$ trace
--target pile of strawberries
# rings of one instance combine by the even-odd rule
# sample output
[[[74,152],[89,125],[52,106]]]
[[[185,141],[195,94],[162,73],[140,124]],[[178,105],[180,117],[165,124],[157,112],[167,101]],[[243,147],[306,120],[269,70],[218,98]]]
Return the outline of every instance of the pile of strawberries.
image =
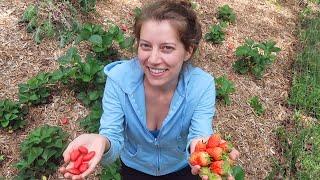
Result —
[[[222,139],[219,134],[214,134],[209,137],[207,142],[200,141],[196,144],[194,152],[190,155],[189,159],[189,163],[194,166],[195,165],[199,165],[201,166],[199,175],[201,176],[205,175],[208,176],[208,179],[211,180],[221,179],[230,175],[232,171],[232,167],[235,163],[229,158],[229,154],[232,149],[232,144]]]
[[[88,150],[85,146],[81,146],[77,149],[75,149],[71,152],[70,157],[71,162],[73,162],[73,166],[72,168],[68,168],[67,171],[72,174],[77,175],[78,175],[82,173],[88,169],[89,165],[88,166],[88,161],[90,161],[95,155],[95,151],[92,151],[88,152]]]

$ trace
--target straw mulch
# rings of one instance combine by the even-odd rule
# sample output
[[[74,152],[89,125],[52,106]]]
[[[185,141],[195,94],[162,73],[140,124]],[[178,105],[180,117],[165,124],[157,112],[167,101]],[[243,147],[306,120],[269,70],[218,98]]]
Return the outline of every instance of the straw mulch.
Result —
[[[231,95],[231,106],[226,106],[219,102],[216,107],[217,111],[214,121],[215,130],[226,136],[230,137],[235,146],[241,153],[238,163],[244,167],[246,174],[246,179],[262,179],[267,176],[272,164],[272,158],[278,156],[276,144],[276,138],[274,130],[284,121],[290,119],[293,111],[287,107],[286,99],[288,98],[291,78],[291,67],[295,54],[295,46],[297,42],[295,33],[298,21],[297,16],[299,6],[291,1],[261,0],[198,0],[198,12],[205,34],[208,30],[210,25],[217,23],[216,15],[217,7],[226,4],[233,8],[237,16],[236,23],[227,27],[227,33],[225,42],[218,46],[202,41],[195,62],[199,66],[216,77],[226,74],[228,78],[234,82],[237,91]],[[68,48],[59,48],[57,40],[44,40],[39,46],[32,40],[32,35],[27,33],[24,26],[17,23],[26,7],[33,1],[15,1],[0,1],[0,99],[8,98],[14,100],[18,100],[18,84],[23,83],[40,72],[49,72],[58,68],[57,60]],[[55,93],[51,103],[31,108],[27,118],[28,124],[25,129],[11,133],[0,129],[0,153],[5,155],[5,159],[0,165],[0,176],[11,179],[17,171],[11,166],[19,160],[19,145],[31,130],[43,124],[59,125],[71,135],[70,140],[82,133],[77,121],[86,116],[88,111],[75,97],[75,93],[61,86]],[[276,62],[268,68],[263,78],[259,81],[249,75],[240,75],[235,73],[232,68],[232,64],[236,59],[234,55],[235,48],[242,44],[246,38],[251,38],[256,41],[264,41],[272,38],[282,50],[278,55]],[[129,13],[136,7],[146,3],[145,1],[133,0],[109,0],[97,2],[97,13],[91,17],[92,21],[106,25],[107,19],[119,25],[126,24],[129,28],[129,32],[132,32],[133,17]],[[266,109],[266,113],[260,117],[255,115],[247,100],[253,96],[258,96]],[[63,117],[69,118],[70,124],[62,127],[59,120]],[[62,176],[56,173],[48,179],[56,179]],[[134,54],[125,52],[122,56],[127,57],[134,56]],[[94,174],[88,179],[96,179]],[[86,48],[80,45],[79,50]]]

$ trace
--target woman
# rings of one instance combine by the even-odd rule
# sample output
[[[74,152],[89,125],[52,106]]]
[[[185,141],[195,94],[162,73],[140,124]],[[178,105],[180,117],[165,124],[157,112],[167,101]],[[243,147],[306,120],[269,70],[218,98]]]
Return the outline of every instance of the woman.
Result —
[[[96,152],[95,157],[90,161],[89,169],[80,175],[70,175],[63,166],[60,170],[66,178],[82,179],[92,172],[99,162],[106,165],[112,163],[120,156],[122,164],[121,173],[122,179],[185,179],[197,179],[200,166],[191,167],[188,163],[188,156],[193,152],[195,144],[200,140],[205,139],[213,133],[212,126],[212,120],[214,115],[215,95],[214,79],[211,75],[198,68],[192,67],[190,60],[197,48],[202,35],[201,27],[194,12],[186,2],[168,1],[161,0],[149,5],[142,9],[142,15],[135,20],[134,31],[138,45],[138,57],[127,61],[118,61],[107,65],[104,70],[108,76],[103,99],[103,108],[104,112],[101,118],[99,134],[85,134],[81,135],[71,142],[63,154],[66,164],[70,159],[70,152],[82,145]],[[231,156],[234,160],[238,155],[238,151],[232,151]]]

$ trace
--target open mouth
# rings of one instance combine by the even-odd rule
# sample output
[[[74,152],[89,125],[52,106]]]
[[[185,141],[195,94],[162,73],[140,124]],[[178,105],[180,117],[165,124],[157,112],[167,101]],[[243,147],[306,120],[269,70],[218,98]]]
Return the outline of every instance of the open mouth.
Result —
[[[168,72],[168,69],[158,68],[154,68],[148,67],[149,71],[152,75],[159,76],[163,75],[167,70]]]

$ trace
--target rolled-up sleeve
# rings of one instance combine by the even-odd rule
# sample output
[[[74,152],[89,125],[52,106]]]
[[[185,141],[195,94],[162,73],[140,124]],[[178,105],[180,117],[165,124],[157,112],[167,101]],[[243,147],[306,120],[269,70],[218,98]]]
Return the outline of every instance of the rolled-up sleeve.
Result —
[[[120,150],[122,149],[124,140],[123,136],[124,126],[123,127],[124,119],[124,114],[119,96],[119,94],[122,90],[120,88],[112,79],[108,78],[105,87],[103,98],[102,100],[103,112],[100,122],[99,134],[109,139],[111,145],[109,149],[103,156],[101,162],[102,165],[108,165],[114,162],[119,156]]]
[[[202,94],[192,116],[191,123],[189,128],[188,141],[186,149],[189,154],[189,147],[192,139],[201,137],[205,137],[211,135],[213,132],[212,122],[215,111],[216,92],[215,87],[214,80],[212,77],[212,80],[207,83],[208,85]]]

